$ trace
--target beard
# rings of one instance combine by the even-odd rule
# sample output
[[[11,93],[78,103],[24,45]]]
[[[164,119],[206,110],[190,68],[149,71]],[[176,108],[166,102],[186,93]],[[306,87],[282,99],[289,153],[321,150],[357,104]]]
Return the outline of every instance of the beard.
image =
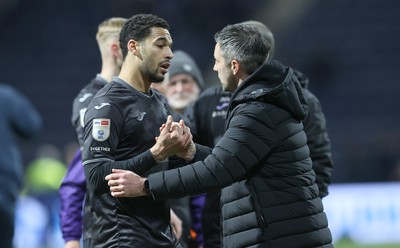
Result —
[[[155,83],[159,83],[163,82],[165,77],[163,74],[159,73],[158,72],[158,67],[154,69],[151,68],[151,63],[145,63],[143,67],[143,74],[147,77],[149,81]]]
[[[147,77],[150,82],[157,83],[164,81],[165,76],[162,74],[158,72],[158,70],[160,66],[158,63],[155,67],[155,63],[156,64],[152,58],[148,56],[144,49],[142,52],[142,54],[144,63],[143,64],[142,69],[142,73]]]
[[[189,106],[190,104],[194,103],[198,96],[198,93],[194,92],[189,93],[185,92],[181,93],[176,93],[168,97],[168,103],[173,109],[178,110],[182,110]]]

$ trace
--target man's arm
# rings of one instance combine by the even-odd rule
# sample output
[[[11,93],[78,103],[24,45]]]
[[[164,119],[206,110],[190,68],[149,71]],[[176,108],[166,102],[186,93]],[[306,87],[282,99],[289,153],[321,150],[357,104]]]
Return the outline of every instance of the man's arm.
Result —
[[[187,151],[189,150],[192,152],[186,154],[195,154],[195,149],[191,140],[191,136],[190,132],[182,123],[178,124],[174,122],[171,116],[168,116],[167,122],[164,125],[160,133],[160,136],[156,138],[156,144],[148,150],[130,159],[122,161],[114,161],[110,159],[93,159],[84,162],[85,172],[88,180],[92,186],[98,190],[108,190],[107,183],[104,179],[107,175],[111,173],[113,169],[121,169],[128,170],[140,174],[146,171],[164,160],[168,157],[178,153],[183,150]],[[187,160],[193,158],[193,155],[186,155]]]
[[[134,197],[138,196],[149,195],[158,200],[196,194],[203,193],[222,188],[233,183],[244,179],[247,174],[264,159],[266,154],[273,148],[276,142],[276,138],[274,127],[265,124],[271,122],[268,116],[256,117],[248,115],[248,111],[245,108],[246,115],[240,115],[240,110],[236,110],[239,117],[232,117],[229,127],[225,133],[224,137],[220,140],[210,154],[202,161],[198,161],[176,169],[154,173],[149,175],[147,179],[128,171],[118,171],[118,173],[112,173],[105,178],[108,182],[112,195],[116,197]],[[253,128],[256,126],[263,126],[263,128]]]
[[[78,241],[78,246],[82,231],[82,212],[86,189],[86,185],[82,163],[81,154],[79,149],[75,154],[64,177],[59,190],[61,207],[60,212],[60,221],[63,238],[66,243],[66,247],[75,247],[73,241]]]

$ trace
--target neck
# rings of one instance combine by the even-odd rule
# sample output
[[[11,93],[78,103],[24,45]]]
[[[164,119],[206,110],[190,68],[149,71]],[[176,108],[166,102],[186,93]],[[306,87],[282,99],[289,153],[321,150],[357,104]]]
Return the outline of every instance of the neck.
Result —
[[[118,75],[118,74],[120,70],[118,66],[114,63],[112,62],[103,61],[101,70],[100,74],[107,82],[111,82],[112,81],[112,77]]]
[[[120,78],[137,90],[145,93],[149,92],[151,82],[148,81],[141,72],[138,65],[125,61],[122,67],[120,72],[119,77]]]
[[[237,74],[238,80],[238,87],[250,76],[246,73],[242,72],[241,72]]]

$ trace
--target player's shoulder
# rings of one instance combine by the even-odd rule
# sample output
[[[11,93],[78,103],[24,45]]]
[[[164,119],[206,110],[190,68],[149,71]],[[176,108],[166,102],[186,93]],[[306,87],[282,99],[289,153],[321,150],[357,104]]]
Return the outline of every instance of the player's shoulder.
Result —
[[[108,83],[104,80],[101,80],[96,77],[97,78],[92,79],[89,83],[82,88],[74,99],[74,104],[77,105],[82,105],[87,106],[99,90],[104,87]]]

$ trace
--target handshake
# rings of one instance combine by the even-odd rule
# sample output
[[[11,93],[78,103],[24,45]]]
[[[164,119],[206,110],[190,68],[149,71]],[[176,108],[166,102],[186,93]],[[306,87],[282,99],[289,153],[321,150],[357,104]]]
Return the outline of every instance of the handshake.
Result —
[[[153,156],[158,163],[173,155],[176,155],[188,161],[192,160],[195,154],[196,150],[195,146],[192,140],[192,135],[190,131],[190,128],[186,126],[183,120],[181,120],[178,122],[174,122],[172,116],[169,115],[166,122],[160,128],[160,135],[156,139],[156,143],[150,150]]]
[[[174,123],[172,116],[168,116],[167,121],[160,128],[160,135],[154,139],[156,139],[156,144],[150,148],[150,151],[157,162],[158,163],[166,159],[171,156],[175,155],[184,159],[187,161],[191,161],[194,157],[196,152],[196,147],[192,139],[192,135],[189,127],[186,126],[183,120]],[[111,193],[115,197],[133,197],[142,196],[147,194],[144,185],[146,178],[143,178],[131,171],[117,169],[113,169],[111,174],[107,175],[105,179],[108,183]]]

